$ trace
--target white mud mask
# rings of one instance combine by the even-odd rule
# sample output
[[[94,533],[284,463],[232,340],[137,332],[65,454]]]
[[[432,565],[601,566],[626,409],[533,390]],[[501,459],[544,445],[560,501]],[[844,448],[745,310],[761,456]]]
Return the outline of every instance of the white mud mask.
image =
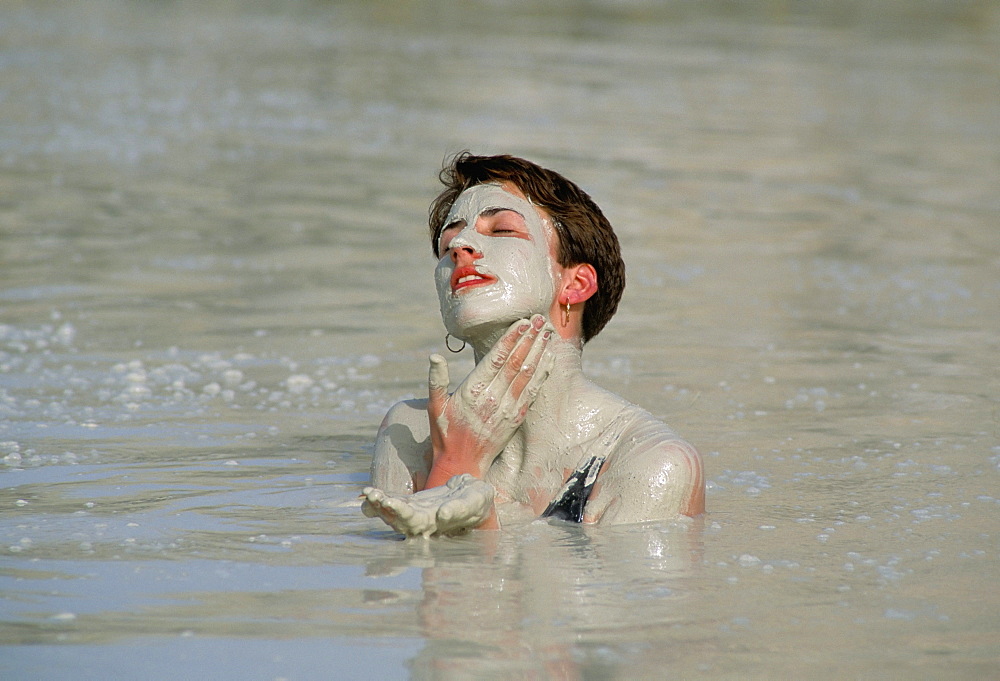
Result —
[[[557,286],[557,264],[550,254],[551,222],[543,219],[529,201],[506,190],[498,184],[481,184],[467,189],[456,199],[446,219],[438,244],[442,257],[434,271],[442,318],[449,333],[459,339],[471,340],[534,314],[549,314]],[[456,262],[456,250],[466,252]]]

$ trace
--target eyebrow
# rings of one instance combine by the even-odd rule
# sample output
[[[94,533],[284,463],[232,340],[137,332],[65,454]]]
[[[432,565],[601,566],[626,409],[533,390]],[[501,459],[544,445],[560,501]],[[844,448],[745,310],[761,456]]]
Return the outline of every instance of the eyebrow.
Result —
[[[512,208],[496,206],[486,208],[479,213],[479,216],[484,216],[491,217],[501,212],[509,211],[514,213],[523,219],[526,217],[519,211]],[[443,225],[440,230],[439,234],[461,223],[467,223],[466,219],[458,219]]]
[[[502,207],[498,206],[496,207],[489,207],[481,211],[480,215],[492,216],[504,211],[509,211],[519,215],[523,220],[525,216],[519,211],[512,208],[506,207]]]

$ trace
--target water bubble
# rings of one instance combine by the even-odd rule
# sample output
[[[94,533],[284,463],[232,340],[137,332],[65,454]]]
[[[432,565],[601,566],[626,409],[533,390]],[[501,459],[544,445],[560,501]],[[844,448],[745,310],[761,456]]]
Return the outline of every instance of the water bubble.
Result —
[[[908,621],[912,621],[916,616],[912,613],[904,610],[893,608],[887,608],[884,612],[884,618],[889,619]]]
[[[373,354],[364,354],[358,360],[358,366],[362,368],[373,368],[379,366],[381,362],[380,358]]]
[[[294,374],[285,381],[287,388],[292,394],[301,394],[313,386],[314,381],[310,376],[303,374]]]

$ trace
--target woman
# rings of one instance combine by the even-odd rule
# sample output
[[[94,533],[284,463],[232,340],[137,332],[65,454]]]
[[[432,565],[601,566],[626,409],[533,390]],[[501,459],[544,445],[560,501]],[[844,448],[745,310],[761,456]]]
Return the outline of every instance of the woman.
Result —
[[[582,346],[601,330],[615,312],[624,286],[624,270],[617,239],[608,221],[586,193],[559,174],[513,156],[474,156],[465,152],[440,173],[446,187],[429,211],[432,246],[439,259],[435,275],[442,317],[450,336],[474,347],[476,367],[452,395],[448,393],[449,373],[444,357],[431,355],[428,399],[403,401],[390,409],[378,431],[372,468],[373,487],[364,488],[363,511],[409,536],[459,533],[472,529],[497,529],[501,523],[542,516],[587,523],[632,523],[704,512],[704,483],[700,455],[656,417],[590,382],[582,373]]]

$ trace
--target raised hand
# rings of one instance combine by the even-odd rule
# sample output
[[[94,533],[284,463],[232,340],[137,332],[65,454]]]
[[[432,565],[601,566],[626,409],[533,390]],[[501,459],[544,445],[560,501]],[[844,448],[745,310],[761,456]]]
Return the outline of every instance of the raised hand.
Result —
[[[546,349],[555,329],[539,314],[530,320],[521,320],[513,324],[474,369],[453,394],[448,395],[449,377],[447,361],[439,355],[430,356],[428,413],[432,447],[432,463],[424,489],[442,485],[455,475],[468,474],[481,479],[523,421],[527,412],[552,368],[553,355]]]

